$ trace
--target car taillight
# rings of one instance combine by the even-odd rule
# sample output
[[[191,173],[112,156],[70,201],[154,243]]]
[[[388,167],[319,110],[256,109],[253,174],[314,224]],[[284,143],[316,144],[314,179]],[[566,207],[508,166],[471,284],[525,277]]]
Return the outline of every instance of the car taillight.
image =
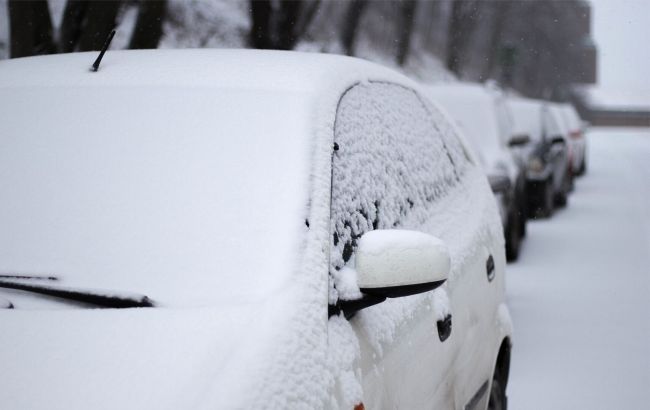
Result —
[[[582,132],[578,130],[570,132],[570,137],[574,139],[578,139],[582,137]]]

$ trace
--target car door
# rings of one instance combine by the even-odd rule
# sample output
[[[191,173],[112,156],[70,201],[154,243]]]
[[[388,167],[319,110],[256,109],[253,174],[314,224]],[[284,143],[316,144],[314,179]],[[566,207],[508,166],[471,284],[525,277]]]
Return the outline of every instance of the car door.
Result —
[[[485,279],[485,261],[490,250],[471,238],[471,242],[454,230],[454,225],[471,225],[471,233],[479,231],[479,215],[467,218],[449,206],[465,194],[465,178],[469,175],[482,179],[486,203],[492,202],[484,175],[469,160],[461,144],[454,136],[444,117],[423,101],[413,90],[394,84],[372,82],[352,87],[341,99],[336,116],[332,165],[332,185],[330,269],[335,297],[343,297],[346,284],[339,280],[341,271],[353,268],[357,240],[368,230],[397,228],[422,231],[450,241],[454,266],[446,289],[415,296],[390,300],[358,312],[350,321],[360,345],[360,362],[364,402],[367,408],[462,408],[481,387],[489,372],[477,340],[485,336],[482,326],[488,326],[475,299],[477,290],[474,283]],[[467,197],[467,203],[457,202],[461,209],[472,209],[471,198]],[[452,325],[450,336],[444,320],[450,317]]]

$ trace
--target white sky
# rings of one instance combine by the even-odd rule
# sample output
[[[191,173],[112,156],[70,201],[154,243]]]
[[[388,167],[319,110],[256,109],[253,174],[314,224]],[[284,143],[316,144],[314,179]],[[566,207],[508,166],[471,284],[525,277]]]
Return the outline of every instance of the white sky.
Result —
[[[650,0],[592,0],[592,31],[598,50],[598,82],[599,88],[633,94],[645,91],[650,100]]]

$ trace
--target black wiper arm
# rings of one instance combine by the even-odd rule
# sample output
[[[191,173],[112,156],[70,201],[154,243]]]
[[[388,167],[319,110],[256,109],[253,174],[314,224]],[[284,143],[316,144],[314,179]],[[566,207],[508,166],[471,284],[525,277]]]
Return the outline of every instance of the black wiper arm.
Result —
[[[12,289],[30,292],[93,305],[102,308],[124,308],[147,307],[155,307],[153,301],[146,296],[142,295],[122,295],[117,292],[112,292],[108,291],[104,294],[97,291],[93,291],[77,289],[38,285],[17,282],[4,280],[0,280],[0,288]]]

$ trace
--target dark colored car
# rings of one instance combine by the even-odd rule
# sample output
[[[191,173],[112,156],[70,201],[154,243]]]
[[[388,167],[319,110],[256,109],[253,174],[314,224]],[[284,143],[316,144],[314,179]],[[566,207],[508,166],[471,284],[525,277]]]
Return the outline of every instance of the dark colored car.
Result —
[[[520,145],[521,141],[513,139],[511,117],[504,93],[495,88],[478,84],[462,83],[429,85],[425,87],[428,96],[434,101],[439,104],[451,115],[466,137],[470,146],[474,149],[481,165],[488,177],[497,201],[504,229],[507,259],[512,262],[518,258],[522,240],[526,233],[527,205],[525,188],[526,184],[525,171],[517,162],[512,149],[512,145]]]
[[[508,102],[513,116],[514,132],[516,137],[529,140],[525,147],[520,148],[519,158],[526,163],[526,187],[529,213],[531,217],[550,217],[556,205],[561,206],[566,205],[571,187],[571,174],[570,149],[564,127],[556,107],[537,100],[518,98],[511,98]]]

